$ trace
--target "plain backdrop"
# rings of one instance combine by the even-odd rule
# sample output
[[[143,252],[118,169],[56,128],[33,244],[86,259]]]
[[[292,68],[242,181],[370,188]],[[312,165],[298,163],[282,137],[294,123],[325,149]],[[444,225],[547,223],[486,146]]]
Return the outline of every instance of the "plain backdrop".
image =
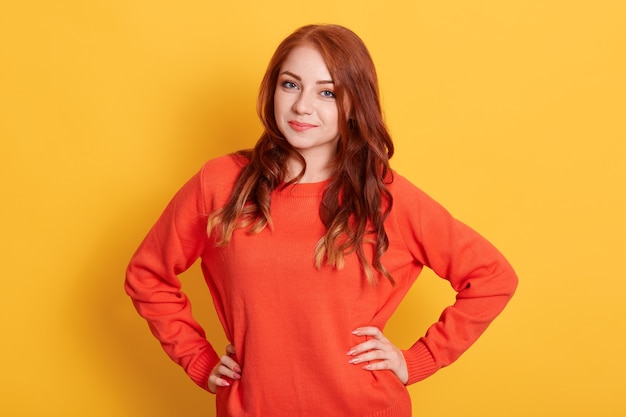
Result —
[[[161,350],[121,289],[128,259],[175,191],[210,158],[254,145],[261,129],[254,109],[258,86],[276,44],[296,28],[306,23],[339,23],[354,29],[368,45],[378,68],[386,118],[397,147],[392,166],[493,242],[511,262],[521,278],[518,292],[503,314],[458,362],[410,388],[416,417],[625,416],[626,324],[624,261],[626,257],[626,4],[622,0],[398,1],[259,1],[23,0],[0,4],[0,334],[0,415],[9,417],[56,416],[158,417],[214,415],[214,397],[195,386]],[[425,271],[385,331],[399,347],[409,347],[455,297],[446,282]],[[219,351],[227,344],[213,312],[210,298],[197,266],[182,276],[197,316]]]

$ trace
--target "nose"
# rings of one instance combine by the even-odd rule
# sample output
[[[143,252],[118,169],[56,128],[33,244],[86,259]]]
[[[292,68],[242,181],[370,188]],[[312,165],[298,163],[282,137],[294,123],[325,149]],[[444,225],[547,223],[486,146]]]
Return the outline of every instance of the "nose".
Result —
[[[293,105],[293,111],[298,114],[311,114],[313,110],[313,99],[310,95],[303,91],[303,92],[299,94]]]

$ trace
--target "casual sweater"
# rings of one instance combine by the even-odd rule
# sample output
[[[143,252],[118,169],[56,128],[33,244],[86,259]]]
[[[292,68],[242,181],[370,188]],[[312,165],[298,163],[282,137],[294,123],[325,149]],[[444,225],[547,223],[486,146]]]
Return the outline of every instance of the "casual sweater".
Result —
[[[314,247],[326,231],[318,216],[321,197],[329,181],[291,185],[271,193],[271,226],[254,235],[238,228],[228,244],[219,248],[207,233],[207,215],[225,205],[244,162],[241,157],[225,156],[209,161],[179,190],[133,256],[127,271],[125,287],[140,315],[144,317],[169,356],[184,368],[191,380],[208,390],[208,377],[220,356],[206,338],[205,331],[192,316],[190,303],[177,276],[201,258],[201,268],[225,334],[236,350],[235,360],[242,366],[241,379],[232,381],[230,387],[218,387],[216,403],[218,416],[361,417],[411,417],[410,399],[404,384],[390,371],[367,371],[348,362],[347,350],[366,340],[351,333],[360,326],[383,328],[425,265],[447,280],[457,293],[455,304],[444,309],[440,317],[404,354],[410,375],[407,385],[422,380],[457,359],[481,334],[506,305],[517,285],[517,277],[507,261],[491,244],[395,171],[388,187],[394,202],[384,225],[390,244],[381,261],[394,279],[395,285],[379,273],[375,286],[368,283],[355,253],[348,254],[341,270],[327,265],[317,268],[314,263]]]

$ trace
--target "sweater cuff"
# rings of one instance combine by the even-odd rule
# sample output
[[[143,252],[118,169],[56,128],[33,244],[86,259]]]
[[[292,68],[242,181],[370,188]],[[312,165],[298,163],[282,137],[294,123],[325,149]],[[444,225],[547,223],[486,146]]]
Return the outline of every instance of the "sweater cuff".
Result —
[[[430,351],[424,343],[420,340],[407,350],[402,351],[407,365],[409,377],[406,386],[420,381],[435,373],[439,369]]]
[[[220,360],[217,354],[211,349],[207,349],[194,360],[188,367],[186,371],[188,375],[195,383],[206,391],[210,392],[208,385],[208,379],[212,370]]]

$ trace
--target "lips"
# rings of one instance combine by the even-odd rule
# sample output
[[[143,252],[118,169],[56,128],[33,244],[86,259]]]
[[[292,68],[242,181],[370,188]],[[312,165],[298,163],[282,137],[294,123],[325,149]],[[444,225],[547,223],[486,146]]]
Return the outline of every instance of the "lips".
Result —
[[[288,122],[289,126],[294,130],[298,132],[303,132],[313,128],[317,127],[316,125],[293,120]]]

